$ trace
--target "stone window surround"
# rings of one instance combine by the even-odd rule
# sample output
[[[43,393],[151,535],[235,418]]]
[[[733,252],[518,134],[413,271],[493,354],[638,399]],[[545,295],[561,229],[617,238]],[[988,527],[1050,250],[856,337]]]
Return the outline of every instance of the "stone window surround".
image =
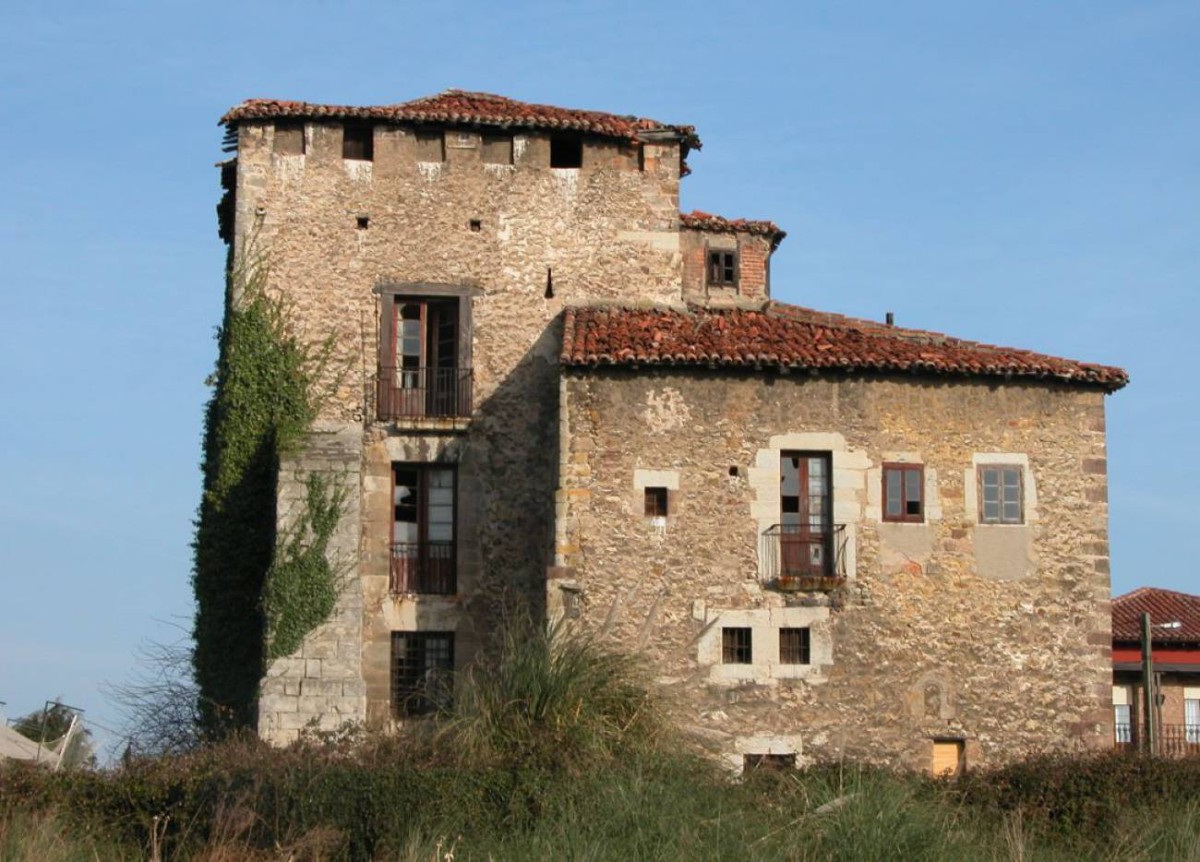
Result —
[[[801,739],[800,735],[755,735],[735,738],[733,745],[733,751],[726,755],[727,763],[734,777],[744,773],[744,755],[792,755],[796,757],[796,767],[800,769]]]
[[[824,668],[833,663],[833,653],[829,607],[774,607],[751,609],[705,609],[705,628],[697,642],[697,662],[702,667],[708,667],[710,681],[769,683],[781,679],[823,679]],[[784,628],[808,628],[810,632],[810,664],[784,664],[779,661],[779,630]],[[723,664],[723,633],[725,628],[748,628],[751,632],[751,662],[747,664]]]
[[[964,472],[964,497],[965,519],[979,529],[992,530],[1008,530],[1025,528],[1038,521],[1038,499],[1036,485],[1027,453],[1017,453],[991,452],[987,453],[973,453],[971,467]],[[979,468],[983,466],[1010,466],[1019,468],[1023,474],[1022,523],[986,523],[981,520],[979,489]]]
[[[656,470],[635,468],[632,481],[633,493],[630,504],[632,513],[645,520],[645,489],[658,487],[667,489],[667,516],[647,519],[656,527],[665,527],[670,520],[677,516],[679,509],[679,471],[672,469]]]
[[[867,479],[872,463],[864,451],[849,449],[842,434],[835,432],[793,432],[770,437],[767,447],[757,451],[754,465],[748,469],[748,482],[754,495],[750,507],[759,537],[781,521],[780,478],[780,460],[782,451],[827,452],[831,454],[833,503],[832,524],[845,526],[845,543],[842,560],[847,580],[854,581],[857,572],[856,547],[857,526],[863,521],[869,494]],[[768,560],[760,541],[758,578],[765,579]],[[877,519],[881,507],[876,500],[875,511]]]
[[[943,515],[938,486],[938,471],[927,463],[919,451],[885,451],[880,454],[880,465],[867,468],[867,498],[864,514],[865,520],[876,523],[886,523],[888,527],[910,530],[918,530],[942,519]],[[922,466],[924,477],[923,485],[924,515],[923,521],[885,521],[883,517],[883,468],[885,464],[890,466],[910,464]]]

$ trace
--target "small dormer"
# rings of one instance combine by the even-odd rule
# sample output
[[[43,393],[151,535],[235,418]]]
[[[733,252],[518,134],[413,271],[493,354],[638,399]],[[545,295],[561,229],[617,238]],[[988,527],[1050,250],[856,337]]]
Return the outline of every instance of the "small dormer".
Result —
[[[769,264],[771,255],[787,234],[772,222],[725,218],[698,211],[680,215],[681,247],[683,255],[683,298],[687,301],[704,303],[741,300],[762,301],[770,298]]]

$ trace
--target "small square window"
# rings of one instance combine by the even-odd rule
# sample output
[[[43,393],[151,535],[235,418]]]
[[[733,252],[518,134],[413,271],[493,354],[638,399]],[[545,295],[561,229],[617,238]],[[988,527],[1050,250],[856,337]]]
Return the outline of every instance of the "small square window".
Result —
[[[450,707],[453,698],[454,632],[392,632],[392,661],[391,702],[394,716],[399,717],[425,714]]]
[[[342,158],[352,160],[373,161],[373,126],[363,123],[347,123],[343,128],[343,139]]]
[[[810,629],[806,627],[798,627],[794,628],[780,628],[779,633],[779,660],[781,664],[806,665],[811,664],[811,644]]]
[[[915,464],[884,464],[882,473],[883,477],[883,521],[923,523],[925,519],[923,495],[924,489],[923,465]]]
[[[727,664],[752,664],[752,644],[751,629],[747,627],[724,627],[722,631],[722,663]]]
[[[665,518],[668,514],[668,490],[664,487],[648,487],[644,489],[645,516],[653,518]]]
[[[277,121],[275,125],[274,146],[274,153],[281,155],[304,155],[305,148],[304,123],[295,121]]]
[[[737,253],[733,251],[709,250],[708,254],[707,277],[707,282],[710,286],[727,287],[736,287],[738,282],[737,263]]]
[[[582,168],[583,141],[582,136],[570,134],[560,134],[551,137],[550,146],[550,168]]]
[[[482,138],[481,159],[486,164],[513,165],[513,135],[500,135],[484,134]]]
[[[978,467],[979,495],[979,513],[980,523],[989,524],[1024,524],[1023,497],[1023,471],[1020,466],[1006,465],[988,465]]]

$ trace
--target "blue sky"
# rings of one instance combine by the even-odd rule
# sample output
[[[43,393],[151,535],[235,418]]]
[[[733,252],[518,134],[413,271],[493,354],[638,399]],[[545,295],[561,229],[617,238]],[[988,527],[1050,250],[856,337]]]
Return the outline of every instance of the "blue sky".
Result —
[[[773,290],[781,300],[879,319],[890,309],[900,324],[1126,367],[1134,382],[1108,401],[1113,586],[1118,593],[1143,584],[1200,592],[1188,541],[1200,531],[1200,508],[1188,508],[1200,481],[1200,396],[1197,392],[1200,249],[1200,2],[773,2],[421,3],[311,2],[220,4],[114,1],[5,4],[0,9],[0,100],[6,133],[0,138],[0,238],[6,313],[0,317],[0,375],[8,394],[0,419],[0,695],[11,718],[56,695],[84,707],[98,729],[119,720],[97,686],[128,677],[139,639],[172,639],[191,612],[189,537],[199,490],[200,423],[222,294],[223,248],[215,235],[222,111],[250,96],[357,104],[390,103],[457,87],[696,125],[705,143],[683,185],[682,207],[776,221],[790,233],[773,261]]]

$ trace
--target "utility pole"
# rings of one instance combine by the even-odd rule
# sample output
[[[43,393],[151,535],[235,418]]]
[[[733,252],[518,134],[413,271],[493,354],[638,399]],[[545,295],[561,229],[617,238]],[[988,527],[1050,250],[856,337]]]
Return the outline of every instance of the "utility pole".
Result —
[[[1151,622],[1149,613],[1143,613],[1141,617],[1142,682],[1143,692],[1143,714],[1145,727],[1144,746],[1144,751],[1152,756],[1157,750],[1157,734],[1154,719],[1154,690],[1153,663],[1151,645]]]

